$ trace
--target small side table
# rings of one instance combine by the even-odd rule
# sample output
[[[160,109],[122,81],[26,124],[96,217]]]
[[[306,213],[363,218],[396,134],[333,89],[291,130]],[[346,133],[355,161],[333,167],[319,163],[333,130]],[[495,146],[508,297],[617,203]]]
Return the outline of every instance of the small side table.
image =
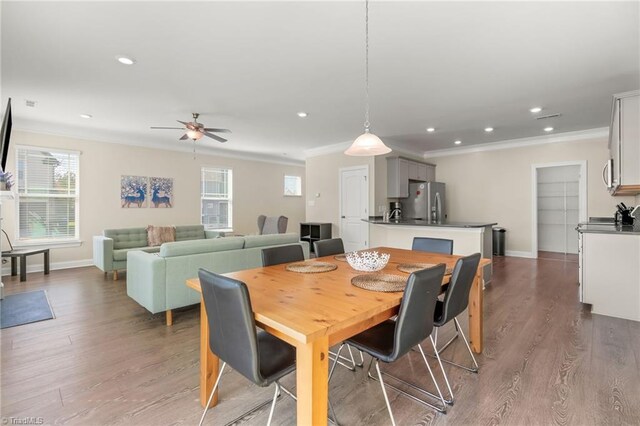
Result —
[[[15,250],[2,252],[2,258],[11,257],[11,276],[17,276],[17,264],[16,259],[20,258],[20,281],[22,282],[26,281],[27,268],[26,261],[26,256],[37,254],[44,254],[44,274],[48,275],[50,271],[50,263],[49,249],[33,249]]]

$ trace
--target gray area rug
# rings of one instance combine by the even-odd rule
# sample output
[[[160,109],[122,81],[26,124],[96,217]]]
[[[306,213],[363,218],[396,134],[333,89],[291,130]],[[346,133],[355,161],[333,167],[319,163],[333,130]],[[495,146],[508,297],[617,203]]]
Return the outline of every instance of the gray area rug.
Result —
[[[39,290],[37,291],[21,293],[5,296],[0,302],[0,327],[2,329],[55,318],[47,297],[46,290]]]

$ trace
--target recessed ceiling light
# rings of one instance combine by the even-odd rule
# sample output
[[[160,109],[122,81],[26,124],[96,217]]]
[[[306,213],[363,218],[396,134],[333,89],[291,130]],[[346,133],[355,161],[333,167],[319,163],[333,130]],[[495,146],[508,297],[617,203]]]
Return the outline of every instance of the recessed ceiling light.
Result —
[[[297,113],[297,116],[301,118],[305,118],[308,117],[308,113],[304,112],[305,111],[301,111]]]
[[[431,127],[430,127],[425,130],[430,133],[431,133],[435,131],[435,128]]]
[[[459,145],[463,142],[460,140],[456,140],[454,143],[454,144]]]
[[[485,130],[485,132],[492,132],[494,129],[491,127],[487,127],[483,130]]]
[[[86,119],[91,119],[92,117],[92,115],[88,114],[80,114],[80,117]]]
[[[538,113],[542,111],[542,107],[534,107],[530,109],[530,112],[533,113]]]
[[[544,128],[545,133],[546,132],[550,132],[554,130],[554,128],[552,127],[548,127]]]
[[[122,56],[117,56],[116,58],[121,64],[128,65],[133,65],[136,61],[133,59],[128,57]]]

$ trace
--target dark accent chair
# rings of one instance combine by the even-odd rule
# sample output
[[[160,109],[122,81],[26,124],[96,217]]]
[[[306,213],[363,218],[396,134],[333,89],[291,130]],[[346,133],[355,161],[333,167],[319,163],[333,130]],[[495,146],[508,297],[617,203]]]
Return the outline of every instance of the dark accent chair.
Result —
[[[420,344],[423,340],[430,338],[433,345],[433,340],[430,336],[433,329],[433,319],[437,298],[445,271],[445,265],[441,264],[434,267],[416,272],[410,275],[404,293],[396,321],[388,320],[369,329],[347,340],[346,343],[371,355],[372,359],[369,368],[368,377],[380,381],[386,404],[393,426],[395,422],[386,391],[385,385],[421,403],[444,413],[446,412],[446,403]],[[409,352],[414,347],[419,348],[428,371],[434,383],[439,396],[440,405],[435,405],[418,398],[384,382],[379,366],[379,361],[390,363],[394,362]],[[373,377],[370,373],[374,360],[378,378]],[[432,396],[416,386],[409,384],[413,388],[427,395]],[[335,361],[330,372],[330,379],[335,369]],[[343,349],[344,343],[339,349],[338,354]]]
[[[224,369],[227,364],[239,373],[258,386],[266,387],[275,382],[275,391],[268,420],[270,424],[280,390],[295,398],[289,391],[280,385],[279,379],[295,370],[296,352],[294,347],[266,332],[256,330],[248,289],[245,283],[201,269],[199,275],[209,327],[209,343],[211,351],[223,361],[222,366],[200,421],[201,425],[220,381]],[[249,412],[244,416],[269,403],[267,401]]]
[[[268,234],[279,234],[286,233],[287,226],[288,222],[288,218],[284,216],[272,217],[268,217],[264,215],[259,215],[257,221],[259,235]]]
[[[479,369],[477,362],[464,333],[456,317],[466,310],[468,306],[470,290],[476,275],[481,255],[479,252],[459,259],[454,266],[450,282],[445,293],[442,301],[438,300],[435,308],[434,319],[434,340],[437,346],[438,329],[453,320],[456,333],[443,347],[437,350],[437,356],[450,346],[455,339],[461,335],[472,361],[474,367],[467,367],[442,358],[440,361],[453,365],[471,372],[477,373]],[[453,403],[453,395],[451,387],[447,377],[443,372],[450,396],[450,403]]]
[[[321,257],[333,255],[342,254],[345,252],[343,242],[341,238],[335,238],[333,239],[320,240],[314,242],[314,251],[317,257]]]
[[[453,254],[453,240],[436,238],[424,237],[414,237],[412,245],[412,250],[428,252],[447,254]]]
[[[262,262],[264,267],[276,265],[284,263],[288,263],[300,261],[305,261],[304,254],[302,247],[299,245],[292,245],[288,246],[284,246],[262,249]]]

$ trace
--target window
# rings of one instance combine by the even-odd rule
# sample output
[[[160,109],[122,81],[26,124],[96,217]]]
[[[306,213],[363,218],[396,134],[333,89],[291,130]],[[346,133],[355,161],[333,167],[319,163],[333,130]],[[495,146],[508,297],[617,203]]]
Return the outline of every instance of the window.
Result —
[[[203,167],[201,171],[201,223],[208,229],[232,229],[232,170],[221,168]]]
[[[300,176],[290,176],[284,175],[284,196],[302,196],[302,180]]]
[[[31,147],[19,147],[17,149],[17,163],[18,185],[17,201],[18,209],[18,240],[33,242],[41,240],[53,241],[77,239],[79,235],[78,181],[79,163],[79,153],[75,152]]]

